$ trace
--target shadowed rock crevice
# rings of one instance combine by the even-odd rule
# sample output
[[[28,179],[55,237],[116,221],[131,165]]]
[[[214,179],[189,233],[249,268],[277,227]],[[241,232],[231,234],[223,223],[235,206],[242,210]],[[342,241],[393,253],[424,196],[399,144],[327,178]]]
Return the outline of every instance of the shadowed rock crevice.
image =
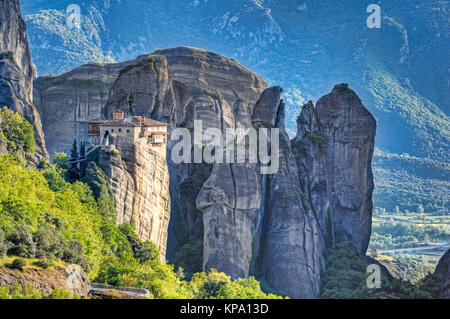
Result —
[[[320,295],[320,272],[324,247],[322,234],[317,220],[312,212],[302,204],[302,191],[296,161],[291,148],[289,139],[284,129],[284,105],[278,93],[275,98],[268,99],[263,103],[259,104],[263,99],[257,104],[261,109],[254,108],[258,115],[252,117],[256,127],[263,126],[276,127],[280,129],[280,168],[275,174],[264,176],[265,182],[264,216],[262,222],[261,242],[257,252],[257,260],[254,268],[256,276],[268,283],[271,288],[287,294],[293,298],[314,298]],[[273,96],[273,92],[280,92],[280,88],[272,88],[270,93],[266,93],[266,96]],[[269,115],[262,113],[262,109],[267,109]],[[263,117],[266,121],[260,121]]]

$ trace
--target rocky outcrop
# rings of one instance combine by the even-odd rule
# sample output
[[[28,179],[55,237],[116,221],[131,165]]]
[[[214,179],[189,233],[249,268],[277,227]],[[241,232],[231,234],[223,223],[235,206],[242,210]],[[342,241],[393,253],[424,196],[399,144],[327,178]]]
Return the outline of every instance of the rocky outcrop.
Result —
[[[36,71],[34,65],[31,61],[26,32],[26,27],[21,15],[19,1],[0,1],[0,89],[0,105],[5,105],[17,112],[33,124],[36,143],[36,153],[37,157],[47,157],[47,155],[40,116],[33,104],[33,81],[36,76]]]
[[[440,260],[436,268],[434,275],[437,279],[439,284],[439,298],[444,299],[450,299],[450,250],[448,250]]]
[[[204,129],[213,128],[225,129],[238,127],[245,128],[252,127],[251,116],[254,107],[266,84],[259,76],[240,66],[232,60],[206,51],[190,48],[177,48],[158,51],[153,55],[141,56],[132,64],[122,70],[111,91],[109,100],[104,109],[103,116],[108,118],[114,109],[120,108],[130,115],[142,115],[167,122],[171,128],[182,127],[193,129],[193,120],[201,120]],[[186,243],[204,241],[204,269],[213,267],[230,274],[234,278],[248,276],[252,254],[253,220],[260,204],[259,178],[254,167],[242,165],[214,165],[212,172],[204,164],[202,168],[194,164],[175,165],[168,156],[171,181],[172,207],[174,206],[172,227],[182,231],[174,233],[170,243],[174,251]],[[200,234],[194,228],[198,223],[198,209],[203,213],[202,219],[205,230],[204,234],[193,236],[192,233]],[[196,176],[196,187],[186,188],[194,176]],[[170,151],[174,143],[169,143],[168,150]]]
[[[40,77],[35,81],[34,102],[40,112],[43,124],[46,142],[48,150],[51,156],[56,152],[70,152],[74,137],[79,141],[88,140],[87,129],[87,121],[101,118],[101,110],[108,100],[110,89],[117,77],[120,70],[133,62],[124,62],[116,64],[104,64],[92,63],[84,65],[60,76],[52,76]]]
[[[127,144],[118,144],[116,149],[109,151],[100,151],[100,166],[103,167],[115,199],[117,216],[117,222],[120,224],[133,221],[136,226],[136,232],[142,240],[151,240],[160,251],[160,257],[163,261],[166,255],[167,233],[170,217],[169,173],[166,161],[166,149],[162,146],[149,145],[140,139],[134,146]]]
[[[21,270],[11,269],[7,267],[0,267],[0,286],[12,287],[16,284],[23,285],[21,286],[29,285],[41,291],[44,295],[49,294],[56,288],[69,290],[74,295],[84,297],[82,296],[87,296],[91,288],[91,284],[86,274],[80,266],[76,265],[68,265],[64,267],[57,266],[47,269],[27,269]]]
[[[207,128],[218,128],[224,133],[227,128],[278,128],[280,133],[279,150],[279,170],[270,175],[261,175],[259,164],[245,164],[221,163],[207,164],[175,163],[170,156],[145,144],[117,145],[117,150],[111,149],[101,152],[100,165],[106,174],[115,198],[119,223],[134,220],[141,238],[155,241],[164,258],[166,251],[167,224],[170,216],[167,255],[172,258],[183,245],[203,248],[203,271],[215,268],[235,278],[252,274],[265,281],[274,289],[284,292],[295,298],[313,298],[319,296],[323,249],[339,241],[353,240],[363,253],[367,247],[370,230],[372,179],[370,166],[376,122],[355,94],[347,88],[338,87],[315,105],[306,105],[299,118],[298,136],[290,142],[284,127],[284,105],[281,99],[282,88],[276,87],[268,88],[264,80],[231,59],[199,49],[183,47],[156,51],[153,55],[144,55],[126,64],[117,74],[105,105],[101,111],[101,117],[108,118],[117,107],[129,115],[140,115],[169,123],[170,130],[183,126],[192,132],[195,120],[201,120],[203,133]],[[176,141],[169,141],[166,152],[170,155]],[[199,146],[192,143],[191,152],[208,141],[204,139]],[[48,95],[55,87],[50,86],[44,90]],[[65,137],[68,144],[73,140]]]
[[[204,235],[203,260],[204,271],[214,268],[229,275],[233,278],[244,278],[249,275],[252,252],[252,244],[255,231],[253,227],[253,221],[261,204],[259,177],[254,166],[241,164],[214,164],[211,175],[205,183],[197,198],[197,206],[203,213]]]
[[[36,143],[36,156],[40,158],[48,156],[46,149],[40,116],[33,103],[33,81],[36,76],[36,72],[35,67],[31,60],[26,31],[26,25],[22,18],[19,2],[18,0],[0,0],[0,106],[7,106],[20,114],[33,124]]]
[[[362,104],[359,98],[346,84],[335,86],[333,92],[323,97],[318,101],[315,107],[311,101],[305,105],[298,119],[298,129],[296,138],[291,142],[297,161],[302,189],[303,193],[307,195],[312,209],[317,216],[327,244],[331,248],[336,242],[352,241],[356,244],[360,253],[364,255],[367,249],[371,233],[373,180],[371,162],[374,149],[374,141],[376,130],[376,121],[366,108]]]
[[[284,292],[294,298],[312,298],[319,295],[321,262],[324,245],[321,231],[312,210],[303,206],[302,195],[294,156],[290,148],[289,139],[284,129],[284,105],[280,99],[281,87],[273,87],[263,91],[256,103],[250,117],[253,128],[280,128],[279,170],[273,175],[261,176],[259,168],[250,165],[226,164],[215,164],[210,177],[204,184],[202,190],[197,198],[197,207],[203,211],[204,233],[204,241],[203,262],[205,271],[213,267],[230,275],[234,278],[248,276],[250,270],[259,278],[268,283],[273,289]]]
[[[121,70],[120,75],[111,90],[109,99],[102,111],[103,118],[110,118],[113,111],[120,109],[124,111],[127,116],[140,115],[155,119],[171,124],[172,126],[190,123],[192,126],[192,98],[190,93],[185,86],[172,80],[169,76],[167,61],[164,56],[154,56],[148,55],[139,57],[136,61]]]
[[[168,158],[171,180],[171,194],[173,206],[171,228],[169,235],[169,247],[172,255],[185,244],[197,245],[203,243],[204,269],[212,267],[229,271],[232,276],[240,276],[249,272],[251,241],[254,232],[249,224],[256,212],[258,204],[258,186],[255,182],[255,168],[249,166],[231,165],[187,164],[176,165]],[[186,92],[192,101],[186,111],[191,116],[182,123],[178,120],[173,121],[176,125],[193,129],[193,120],[202,120],[203,130],[210,128],[218,128],[223,132],[228,128],[252,128],[251,114],[262,92],[267,88],[267,84],[261,77],[240,65],[232,59],[210,52],[193,48],[181,47],[156,51],[156,55],[164,56],[167,60],[169,75],[174,83],[180,83],[189,90]],[[233,241],[225,244],[239,252],[228,251],[224,257],[219,257],[219,250],[226,247],[214,241],[216,234],[213,230],[218,227],[221,238],[235,236]],[[222,180],[215,175],[223,168],[227,178]],[[175,108],[174,114],[184,114],[182,105]],[[219,211],[226,212],[230,214],[218,217]],[[222,198],[212,198],[217,194],[223,194]],[[225,218],[230,222],[230,226],[225,226]],[[238,243],[242,239],[246,239],[246,243]],[[251,197],[254,203],[248,202]],[[169,143],[169,150],[173,147]],[[207,229],[203,233],[203,226]],[[235,230],[233,225],[238,225]],[[226,261],[231,263],[221,263]]]
[[[171,78],[186,85],[195,97],[207,95],[214,97],[221,96],[231,108],[231,111],[242,113],[242,115],[234,114],[238,123],[243,123],[238,120],[248,119],[252,112],[254,105],[259,98],[261,94],[267,87],[266,82],[258,75],[240,65],[234,60],[224,56],[207,51],[199,49],[187,47],[179,47],[170,49],[158,50],[153,54],[161,55],[166,57]],[[247,126],[251,126],[251,122],[246,122]]]
[[[296,161],[291,148],[289,139],[284,129],[284,105],[280,98],[281,88],[275,87],[265,91],[258,102],[253,115],[254,126],[276,127],[280,130],[279,143],[279,169],[275,174],[262,177],[264,198],[261,210],[262,223],[259,238],[258,250],[254,251],[256,261],[254,267],[257,278],[263,279],[269,286],[278,291],[283,292],[294,298],[313,298],[320,295],[320,275],[324,246],[322,234],[317,220],[306,199],[301,187]]]

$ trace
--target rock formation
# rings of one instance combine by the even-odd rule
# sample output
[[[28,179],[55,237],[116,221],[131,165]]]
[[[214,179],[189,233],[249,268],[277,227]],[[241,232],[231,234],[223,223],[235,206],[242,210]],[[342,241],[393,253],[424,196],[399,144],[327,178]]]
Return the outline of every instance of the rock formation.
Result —
[[[213,127],[223,130],[237,127],[246,128],[251,127],[251,112],[262,91],[268,86],[259,76],[240,66],[232,60],[206,51],[190,48],[176,48],[158,51],[153,55],[140,56],[134,64],[123,69],[112,90],[110,98],[104,109],[103,117],[108,117],[114,109],[120,108],[129,114],[143,115],[169,123],[171,128],[182,127],[193,129],[193,120],[201,120],[205,129]],[[207,165],[186,164],[174,165],[169,155],[168,160],[171,178],[171,191],[174,221],[172,223],[180,232],[172,233],[170,243],[174,251],[189,242],[202,240],[203,235],[197,228],[199,211],[196,204],[196,198],[209,175],[210,169]],[[259,202],[244,204],[241,199],[229,198],[233,210],[253,210],[247,218],[243,212],[242,218],[251,220],[246,227],[251,227],[252,215],[259,207]],[[247,260],[241,270],[230,273],[237,276],[248,276],[251,253],[251,235],[243,232],[250,240],[245,240]],[[255,171],[248,176],[252,179],[251,186],[257,180]],[[193,181],[194,175],[196,187],[190,188],[184,187]],[[244,172],[245,168],[229,167],[229,173],[232,169]],[[236,179],[236,183],[247,185],[241,176],[241,180]],[[234,244],[242,245],[237,237]],[[203,203],[201,207],[206,209],[209,204]],[[169,143],[169,153],[174,143]],[[225,180],[225,183],[232,183],[232,180]],[[221,271],[217,263],[212,262]]]
[[[192,117],[189,111],[192,101],[187,88],[180,83],[176,83],[170,79],[166,58],[163,56],[154,56],[149,55],[139,57],[136,61],[121,70],[120,75],[111,90],[108,102],[102,110],[104,118],[110,118],[113,111],[117,109],[121,109],[128,115],[139,115],[163,121],[173,126],[189,122],[189,117]]]
[[[0,0],[0,106],[7,106],[26,118],[33,124],[36,143],[36,154],[38,158],[47,157],[47,154],[40,116],[33,103],[33,81],[36,76],[36,72],[35,67],[31,60],[26,31],[26,25],[22,18],[19,2],[18,0]]]
[[[163,261],[166,256],[167,232],[169,224],[171,206],[169,188],[169,174],[166,159],[166,146],[150,145],[140,140],[135,145],[119,144],[111,151],[101,151],[99,163],[104,169],[116,202],[117,220],[119,224],[133,221],[136,226],[136,232],[142,240],[151,240],[160,251],[160,257]]]
[[[264,125],[280,128],[279,155],[279,170],[275,174],[263,176],[263,202],[261,210],[262,221],[259,248],[255,253],[256,262],[254,267],[257,277],[263,279],[275,290],[286,293],[293,298],[313,298],[320,295],[320,275],[324,246],[322,234],[318,222],[305,197],[305,193],[302,192],[296,161],[291,148],[289,139],[284,129],[284,105],[280,98],[281,89],[277,87],[266,90],[258,102],[253,114],[254,126]]]
[[[440,285],[439,290],[439,298],[444,299],[450,299],[450,250],[448,250],[444,255],[439,262],[437,266],[434,274],[435,276],[438,280]]]
[[[266,83],[261,77],[240,65],[234,60],[217,54],[194,48],[181,47],[156,51],[156,55],[164,56],[168,64],[169,75],[173,82],[187,87],[190,103],[186,113],[191,116],[182,123],[178,120],[172,121],[180,124],[175,125],[193,129],[193,120],[202,120],[203,130],[210,128],[218,128],[223,131],[228,128],[252,128],[251,117],[253,109],[261,94],[267,87]],[[208,200],[203,196],[199,197],[199,207],[195,201],[202,190],[212,194],[216,191],[223,192],[229,185],[233,185],[232,189],[225,191],[226,194],[234,193],[235,188],[243,189],[247,178],[251,178],[255,173],[249,173],[253,168],[236,165],[224,165],[229,173],[242,171],[248,172],[243,176],[235,175],[231,179],[222,181],[215,178],[212,171],[217,172],[219,168],[208,164],[188,164],[174,165],[168,157],[171,180],[171,194],[173,207],[168,246],[172,256],[185,244],[191,244],[195,246],[204,243],[203,260],[204,267],[230,270],[232,266],[213,261],[213,252],[209,255],[209,249],[215,247],[212,242],[208,244],[207,238],[213,239],[209,231],[203,231],[203,225],[212,231],[214,227],[213,210],[219,209],[237,214],[241,220],[250,220],[256,203],[251,204],[245,201],[245,194],[232,195],[214,201]],[[230,274],[234,276],[238,274],[248,273],[249,263],[248,251],[251,247],[251,241],[244,244],[238,243],[236,239],[231,245],[242,252],[244,257],[240,263]],[[252,234],[242,234],[243,229],[249,229],[247,224],[241,228],[239,233],[247,238],[252,238]],[[222,260],[233,260],[232,252]],[[174,114],[184,114],[178,106]],[[256,190],[257,185],[251,182],[252,187]],[[227,232],[224,228],[223,236],[228,236]],[[169,143],[169,150],[173,147]],[[207,188],[210,186],[217,190]],[[232,183],[237,180],[237,185]],[[205,249],[207,244],[209,248]]]
[[[16,283],[23,286],[30,285],[45,294],[49,294],[56,288],[69,290],[73,295],[80,296],[87,296],[91,288],[91,284],[86,274],[80,266],[76,265],[68,265],[63,267],[55,266],[48,269],[42,269],[38,270],[30,269],[18,270],[9,268],[4,266],[0,267],[0,286],[5,287],[13,287]]]
[[[373,178],[372,174],[371,161],[374,149],[374,141],[376,130],[376,121],[366,108],[362,104],[358,96],[346,85],[342,84],[335,87],[333,92],[321,98],[315,107],[311,102],[305,105],[298,119],[298,129],[296,138],[291,142],[297,161],[303,193],[307,195],[324,233],[327,245],[331,247],[337,242],[352,241],[356,244],[361,254],[365,255],[371,235]]]
[[[164,257],[169,213],[171,208],[167,253],[172,258],[184,245],[203,246],[203,269],[207,271],[212,267],[225,272],[234,278],[243,277],[253,274],[269,283],[272,288],[286,293],[295,298],[313,298],[319,296],[320,274],[324,247],[338,241],[353,240],[364,254],[370,234],[372,178],[370,164],[375,133],[375,120],[362,105],[358,97],[347,88],[337,87],[334,92],[322,98],[315,108],[312,104],[305,106],[300,117],[297,137],[290,142],[284,128],[284,105],[281,99],[282,88],[278,87],[269,88],[262,78],[228,58],[198,49],[184,47],[156,51],[153,55],[144,55],[121,66],[84,66],[73,71],[72,78],[96,79],[95,70],[112,70],[102,82],[106,87],[94,88],[95,107],[83,105],[84,118],[108,118],[117,107],[129,115],[141,115],[168,123],[170,131],[180,126],[192,131],[195,120],[201,120],[203,129],[216,128],[224,132],[229,128],[278,128],[280,132],[280,169],[273,175],[261,175],[257,164],[190,164],[175,164],[170,155],[176,141],[169,141],[167,148],[168,173],[164,154],[139,143],[132,147],[118,145],[118,152],[101,152],[100,161],[115,195],[119,222],[135,220],[140,237],[156,242]],[[81,90],[57,82],[68,76],[70,72],[37,87],[40,92],[40,109],[49,111],[57,105],[62,108],[61,114],[75,114],[79,109],[76,103],[60,103],[85,94]],[[114,81],[107,102],[100,108],[108,84]],[[70,145],[74,137],[60,136],[61,144]],[[74,117],[67,121],[58,116],[54,120],[70,122]],[[54,132],[47,141],[56,141]],[[199,145],[192,144],[191,152]],[[73,128],[73,134],[81,134]],[[170,177],[170,197],[168,186]],[[92,73],[82,71],[91,69]]]
[[[40,112],[43,124],[46,142],[48,150],[51,156],[56,152],[69,152],[75,137],[79,141],[88,140],[87,129],[87,120],[101,119],[101,110],[108,100],[110,89],[117,77],[120,70],[133,62],[125,62],[116,64],[97,64],[93,63],[85,65],[59,76],[52,76],[40,77],[35,81],[34,98],[34,102]]]
[[[215,164],[209,178],[204,184],[202,189],[197,198],[197,206],[203,213],[204,235],[203,267],[205,271],[214,268],[229,275],[233,278],[244,278],[249,275],[252,253],[252,241],[256,230],[252,228],[254,218],[261,205],[259,177],[254,166],[239,164]]]

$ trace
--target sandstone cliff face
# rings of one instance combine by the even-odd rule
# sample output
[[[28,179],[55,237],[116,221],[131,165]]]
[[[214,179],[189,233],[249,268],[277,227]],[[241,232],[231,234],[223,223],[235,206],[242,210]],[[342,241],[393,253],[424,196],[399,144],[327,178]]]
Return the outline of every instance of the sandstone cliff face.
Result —
[[[108,118],[117,107],[129,115],[142,115],[169,123],[170,130],[180,127],[193,129],[194,120],[202,120],[203,129],[218,128],[223,132],[228,128],[278,128],[280,132],[280,168],[274,175],[261,175],[257,164],[175,164],[170,155],[176,141],[168,141],[167,150],[169,156],[139,143],[133,147],[118,144],[119,154],[103,152],[100,160],[115,195],[119,222],[135,220],[141,238],[154,240],[165,257],[167,243],[167,255],[172,258],[183,245],[202,243],[203,247],[203,269],[207,271],[212,267],[225,272],[234,278],[243,277],[253,274],[269,283],[274,289],[285,292],[295,298],[313,298],[319,296],[320,274],[323,252],[327,243],[332,246],[335,241],[352,240],[365,252],[370,234],[371,194],[373,187],[370,165],[375,131],[375,122],[356,96],[335,92],[322,98],[315,107],[311,105],[305,107],[299,119],[298,136],[290,142],[284,128],[284,105],[281,99],[282,88],[278,87],[267,88],[267,84],[257,75],[239,65],[233,60],[206,51],[184,47],[157,51],[152,55],[145,55],[127,63],[121,70],[112,72],[109,80],[115,79],[106,102],[97,117]],[[42,107],[51,110],[47,98],[42,101]],[[55,88],[50,85],[45,91],[48,97]],[[166,238],[170,210],[169,239]],[[74,103],[66,109],[73,113]],[[69,145],[73,138],[63,137]],[[59,98],[56,94],[52,101],[58,103]]]
[[[203,242],[204,270],[212,267],[229,272],[234,277],[248,274],[251,255],[251,239],[255,231],[250,224],[259,206],[259,187],[255,178],[256,174],[255,167],[239,165],[230,165],[186,164],[174,165],[168,157],[171,179],[171,194],[173,206],[171,228],[169,235],[169,246],[172,255],[185,244]],[[235,61],[226,57],[199,49],[181,47],[156,51],[155,55],[161,55],[166,58],[170,77],[174,83],[182,83],[187,89],[192,102],[186,112],[191,117],[179,126],[191,128],[194,120],[202,120],[203,130],[210,128],[219,128],[223,132],[228,128],[252,128],[251,115],[261,93],[268,87],[260,76],[241,66]],[[234,239],[227,243],[218,242],[216,237]],[[219,251],[230,247],[234,250],[226,250],[226,256],[221,257]],[[222,179],[216,175],[222,169],[227,178]],[[181,111],[179,105],[175,110],[175,115]],[[213,197],[221,193],[220,199]],[[215,228],[221,229],[216,233]],[[172,144],[168,144],[171,151]],[[223,212],[228,213],[224,217]]]
[[[212,127],[222,129],[239,127],[246,128],[251,127],[251,112],[262,90],[267,85],[260,77],[238,65],[230,59],[198,49],[181,48],[158,51],[157,55],[141,56],[131,65],[122,70],[110,93],[110,98],[103,111],[103,116],[108,117],[117,107],[123,110],[129,115],[143,115],[169,123],[171,128],[182,127],[193,129],[193,120],[202,120],[204,129]],[[199,240],[199,236],[205,237],[204,262],[205,268],[214,267],[235,277],[248,276],[251,256],[252,220],[260,205],[258,179],[255,168],[236,165],[215,166],[211,175],[203,173],[210,170],[207,165],[185,164],[175,165],[169,155],[168,160],[171,178],[171,190],[174,221],[174,228],[183,230],[172,235],[170,242],[173,251],[178,250],[183,244]],[[217,228],[223,237],[228,238],[230,247],[221,247],[215,239]],[[195,229],[198,224],[199,208],[203,213],[204,235]],[[193,179],[195,175],[197,187],[185,188]],[[217,178],[216,172],[225,173],[225,178]],[[168,146],[169,154],[174,143],[170,142]],[[225,195],[217,200],[215,196],[220,193]],[[227,250],[231,256],[220,256]],[[195,203],[200,190],[204,191]],[[224,222],[222,218],[231,218]],[[221,263],[227,259],[230,263]]]
[[[284,129],[284,105],[280,98],[281,88],[273,88],[265,91],[258,102],[253,115],[254,126],[276,127],[280,129],[279,166],[279,171],[272,175],[263,176],[263,194],[264,198],[261,213],[262,223],[258,250],[254,251],[256,261],[254,268],[257,277],[263,279],[275,290],[286,293],[293,298],[313,298],[320,295],[320,275],[324,245],[322,234],[319,224],[305,197],[301,187],[296,161],[291,148],[289,139]]]
[[[117,148],[118,152],[112,151],[102,151],[100,155],[100,164],[104,169],[116,202],[117,220],[119,224],[133,221],[136,226],[136,232],[142,240],[150,240],[156,245],[160,252],[160,258],[164,261],[166,254],[167,235],[170,216],[169,174],[166,162],[166,151],[164,147],[148,145],[145,141],[140,140],[134,146],[118,143]]]
[[[244,118],[251,115],[254,104],[259,98],[263,90],[267,88],[266,82],[258,75],[240,65],[235,60],[210,52],[204,50],[186,47],[179,47],[170,49],[158,50],[153,54],[161,55],[166,57],[171,78],[186,85],[195,96],[201,96],[212,92],[219,93],[228,104],[235,112],[245,113]],[[247,126],[251,126],[251,122],[247,122]]]
[[[361,254],[365,254],[370,239],[371,229],[373,179],[371,165],[371,161],[374,149],[374,139],[376,131],[376,121],[363,105],[358,97],[345,85],[337,85],[332,93],[321,98],[315,107],[311,102],[304,106],[298,120],[298,129],[297,136],[292,142],[300,174],[302,189],[307,196],[318,219],[328,246],[333,246],[336,242],[352,241],[356,244]]]
[[[120,70],[133,62],[124,62],[116,64],[88,64],[56,77],[50,76],[38,78],[35,82],[34,97],[34,102],[40,113],[42,119],[47,147],[51,157],[56,152],[69,152],[75,137],[79,141],[88,139],[87,132],[87,120],[101,119],[101,110],[108,100],[110,89],[117,77]]]
[[[192,99],[188,90],[183,84],[172,81],[169,75],[166,57],[162,56],[154,56],[148,55],[140,57],[130,65],[121,70],[120,75],[111,90],[109,99],[103,109],[102,114],[104,118],[110,118],[113,111],[117,109],[123,110],[128,116],[135,115],[140,115],[166,122],[173,126],[192,122]]]
[[[253,227],[253,221],[261,204],[259,177],[254,166],[241,164],[215,164],[209,178],[204,184],[197,198],[197,206],[203,213],[204,234],[203,267],[205,271],[214,268],[229,275],[233,278],[243,278],[249,275],[252,253],[252,242],[255,231]]]
[[[0,0],[0,106],[7,106],[23,116],[33,124],[36,143],[36,154],[38,158],[48,156],[46,149],[40,116],[33,103],[33,81],[36,76],[36,72],[35,67],[31,60],[26,31],[26,25],[22,18],[19,2],[18,0]]]

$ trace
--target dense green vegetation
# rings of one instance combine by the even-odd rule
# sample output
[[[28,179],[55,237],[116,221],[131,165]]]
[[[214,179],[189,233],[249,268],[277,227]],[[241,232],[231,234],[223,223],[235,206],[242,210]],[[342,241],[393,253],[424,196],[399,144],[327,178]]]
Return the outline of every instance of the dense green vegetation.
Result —
[[[448,214],[448,208],[450,204],[450,166],[449,164],[428,159],[414,157],[407,154],[400,155],[387,153],[377,149],[375,152],[373,160],[375,187],[373,199],[375,205],[378,209],[383,208],[392,213],[394,206],[398,206],[403,213],[406,209],[411,212],[416,211],[419,205],[423,205],[426,212]]]
[[[21,160],[21,153],[23,152],[31,154],[34,153],[35,149],[33,127],[31,124],[18,114],[6,107],[0,108],[0,139],[3,139],[6,143],[8,152],[13,155],[17,160]]]
[[[425,279],[416,285],[395,278],[389,281],[382,275],[381,282],[381,288],[377,289],[369,289],[367,286],[367,279],[369,275],[367,272],[367,264],[362,257],[358,254],[356,246],[352,243],[347,242],[339,244],[334,250],[329,250],[326,256],[325,261],[326,267],[322,274],[321,293],[321,298],[326,299],[380,299],[400,298],[404,299],[413,298],[426,299],[435,297],[434,293],[424,286]]]
[[[385,249],[408,248],[420,246],[430,242],[450,241],[450,234],[446,231],[444,226],[438,226],[418,225],[411,223],[403,222],[376,222],[373,226],[373,233],[371,239],[371,248],[378,249]]]
[[[0,158],[0,187],[2,191],[0,195],[0,228],[7,234],[6,238],[10,245],[8,252],[17,256],[30,258],[39,257],[59,258],[68,262],[78,263],[94,277],[98,272],[103,256],[117,252],[116,246],[125,241],[124,236],[118,233],[108,234],[115,225],[111,220],[114,212],[99,204],[107,199],[101,198],[95,199],[90,188],[85,184],[78,182],[71,184],[65,181],[59,172],[57,167],[48,165],[45,169],[36,171],[21,165],[10,156],[6,155]],[[106,242],[103,237],[103,232],[105,237],[111,237],[110,242]]]
[[[80,264],[93,280],[117,286],[147,287],[155,298],[243,298],[250,297],[261,298],[276,297],[262,292],[258,282],[253,278],[232,282],[229,277],[213,271],[209,274],[195,274],[191,282],[183,281],[184,276],[182,267],[176,271],[172,265],[161,263],[158,258],[159,253],[153,243],[140,241],[130,223],[116,227],[114,206],[106,184],[93,177],[87,179],[87,184],[78,181],[72,184],[64,180],[61,167],[50,165],[37,171],[22,166],[9,155],[0,156],[0,187],[3,191],[0,195],[0,237],[5,238],[1,242],[0,250],[9,254],[27,258],[60,259],[67,262]],[[92,185],[96,195],[92,191],[88,185]]]
[[[419,284],[428,276],[434,272],[436,264],[440,257],[430,257],[422,255],[406,254],[398,254],[393,256],[377,256],[376,259],[386,266],[391,274],[397,278],[410,282],[414,284]]]
[[[79,297],[73,295],[69,290],[56,288],[49,294],[47,296],[37,289],[29,285],[20,285],[16,284],[12,287],[0,287],[0,300],[3,299],[60,299],[78,299]]]
[[[351,243],[345,243],[337,246],[334,251],[329,251],[326,258],[326,270],[322,273],[321,296],[324,299],[345,299],[368,298],[371,296],[371,290],[367,288],[366,282],[367,280],[366,268],[367,266],[359,255],[355,246]]]

